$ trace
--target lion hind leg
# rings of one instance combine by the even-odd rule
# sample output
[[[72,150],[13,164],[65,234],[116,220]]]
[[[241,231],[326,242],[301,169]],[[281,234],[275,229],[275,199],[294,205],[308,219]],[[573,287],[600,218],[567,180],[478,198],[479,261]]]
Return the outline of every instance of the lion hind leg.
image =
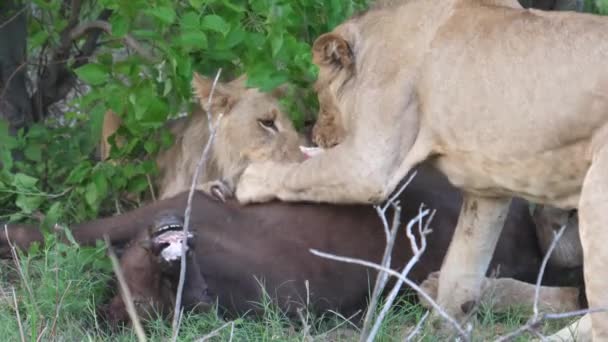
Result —
[[[591,165],[584,180],[579,205],[579,223],[581,243],[583,250],[585,286],[589,307],[593,309],[608,309],[608,251],[606,244],[608,237],[608,190],[608,145],[604,145],[595,154]],[[608,312],[604,311],[591,314],[592,333],[594,341],[608,341]]]
[[[516,306],[533,307],[534,303],[536,287],[535,285],[510,278],[486,278],[483,285],[482,298],[480,302],[490,304],[493,309],[501,311]],[[557,287],[541,286],[539,290],[538,307],[541,312],[559,313],[578,310],[580,309],[579,298],[579,290],[574,287]]]
[[[483,280],[480,301],[481,305],[488,306],[497,311],[504,311],[517,306],[532,308],[534,304],[535,292],[536,288],[535,285],[510,278],[497,278],[487,277]],[[571,311],[580,309],[579,298],[579,290],[574,287],[555,287],[541,286],[539,293],[539,311],[557,313]],[[435,299],[437,296],[437,290],[439,279],[439,272],[432,272],[420,286],[428,295]],[[430,304],[426,302],[422,296],[418,296],[422,305],[431,310]]]

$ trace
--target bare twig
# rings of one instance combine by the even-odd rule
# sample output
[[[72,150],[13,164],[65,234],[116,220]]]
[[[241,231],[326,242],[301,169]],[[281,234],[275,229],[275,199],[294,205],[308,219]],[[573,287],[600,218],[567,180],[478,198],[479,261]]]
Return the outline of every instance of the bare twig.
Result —
[[[151,178],[149,174],[146,174],[147,181],[149,189],[153,202],[156,202],[157,199],[156,196],[154,189],[154,187]]]
[[[401,207],[396,199],[405,189],[411,182],[417,173],[415,171],[401,188],[392,196],[384,206],[374,206],[375,209],[383,225],[386,241],[386,245],[381,263],[383,267],[390,268],[392,253],[397,234],[400,224]],[[361,340],[368,336],[372,323],[375,311],[379,298],[385,287],[388,280],[388,274],[384,272],[378,272],[368,308],[365,318],[361,334]],[[388,221],[386,215],[386,211],[390,204],[393,208],[393,221],[389,230]]]
[[[342,319],[343,321],[324,333],[323,332],[323,336],[327,336],[328,335],[332,332],[338,329],[343,325],[347,324],[348,323],[351,327],[352,328],[358,331],[360,330],[358,326],[354,323],[351,320],[360,313],[361,313],[361,310],[357,310],[357,311],[347,318],[342,315],[339,313],[332,310],[327,311],[331,313]]]
[[[210,130],[209,138],[208,139],[196,166],[188,196],[184,217],[184,225],[183,232],[185,240],[188,235],[189,231],[190,216],[192,207],[192,202],[194,193],[202,167],[208,158],[209,152],[216,134],[216,130],[222,118],[223,113],[220,113],[214,126],[211,122],[211,105],[214,92],[221,73],[222,69],[219,69],[214,79],[208,100],[206,109]],[[179,321],[181,304],[186,273],[186,240],[182,243],[180,271],[179,280],[177,290],[172,328],[173,332],[172,341],[176,341],[179,330]]]
[[[522,334],[528,332],[535,334],[542,340],[547,339],[536,330],[542,325],[545,320],[551,320],[567,318],[598,312],[603,312],[608,311],[608,308],[593,308],[582,310],[578,310],[562,313],[553,314],[549,313],[541,314],[538,307],[542,279],[549,259],[559,240],[562,236],[568,225],[563,225],[554,237],[554,238],[545,255],[541,264],[535,287],[535,294],[533,308],[533,314],[526,324],[508,334],[501,336],[494,341],[497,342],[502,342],[509,341]]]
[[[13,78],[17,76],[17,75],[21,70],[22,69],[28,65],[28,61],[24,61],[15,68],[4,83],[2,91],[0,94],[0,105],[4,102],[6,94],[10,86],[10,84]]]
[[[20,316],[18,305],[18,303],[14,287],[11,287],[15,311],[20,335],[21,341],[24,342],[26,341]]]
[[[539,314],[538,304],[539,300],[541,284],[548,261],[560,238],[561,238],[567,227],[568,226],[564,224],[555,236],[545,255],[541,264],[541,268],[540,268],[535,287],[535,293],[533,311],[533,320],[536,320],[538,318]]]
[[[0,24],[0,29],[4,28],[4,27],[17,18],[20,14],[26,10],[27,10],[28,6],[24,5],[24,6],[9,18],[7,20]]]
[[[56,324],[58,320],[60,312],[60,309],[62,305],[64,299],[67,293],[71,286],[72,282],[71,280],[70,280],[57,304],[56,303],[55,313],[52,324],[51,325],[51,336],[55,335]]]
[[[232,325],[231,337],[229,338],[232,340],[234,325],[235,321],[229,321],[231,322],[227,322],[218,328],[214,330],[197,340],[195,341],[198,342],[204,342],[218,335],[224,329],[230,325]]]
[[[359,265],[372,268],[377,270],[386,272],[390,275],[395,277],[401,280],[424,298],[437,312],[441,316],[455,328],[460,336],[466,340],[470,340],[469,335],[460,325],[457,321],[446,313],[434,300],[415,283],[394,270],[383,267],[375,263],[359,259],[340,256],[322,252],[315,249],[309,249],[310,252],[317,256],[337,261]]]
[[[8,227],[6,223],[4,226],[4,231],[6,238],[7,243],[9,247],[14,264],[25,287],[27,292],[31,299],[37,314],[40,312],[39,308],[35,300],[35,297],[27,279],[19,262],[19,258],[16,252],[16,250],[10,239],[8,232]]]
[[[406,231],[412,245],[412,249],[415,253],[403,269],[401,273],[402,277],[406,277],[414,266],[419,260],[422,255],[425,251],[427,246],[426,235],[430,234],[429,225],[435,214],[434,209],[431,213],[423,229],[422,221],[425,216],[429,215],[429,209],[422,210],[423,205],[421,204],[418,215],[408,223]],[[403,282],[400,278],[393,287],[367,339],[367,342],[372,342],[377,334],[381,324],[395,300],[403,284]],[[412,228],[417,223],[418,229],[421,240],[421,244],[419,247],[412,232]]]
[[[415,327],[408,335],[405,340],[408,342],[412,340],[420,331],[421,330],[424,323],[429,316],[430,312],[430,311],[427,310],[423,316],[421,318]]]
[[[95,29],[104,31],[108,34],[112,34],[112,27],[110,23],[104,20],[94,20],[89,22],[81,24],[73,28],[70,32],[69,36],[71,40],[77,40],[89,31]],[[156,60],[153,54],[149,52],[144,48],[141,45],[137,40],[127,33],[123,38],[124,43],[135,51],[141,56],[145,59],[150,62],[155,62]]]
[[[303,341],[313,341],[313,339],[309,332],[310,332],[310,326],[308,323],[308,319],[307,317],[305,318],[302,312],[302,308],[297,308],[297,313],[300,319],[302,325],[302,329]]]
[[[117,257],[114,252],[109,239],[105,234],[104,239],[107,246],[108,255],[112,263],[113,269],[116,275],[121,290],[120,292],[128,314],[131,320],[137,337],[140,342],[147,340],[146,336],[136,311],[130,291],[123,274]]]
[[[36,342],[39,342],[43,339],[42,338],[48,329],[48,327],[46,324],[44,327],[38,335],[37,340],[36,338]]]

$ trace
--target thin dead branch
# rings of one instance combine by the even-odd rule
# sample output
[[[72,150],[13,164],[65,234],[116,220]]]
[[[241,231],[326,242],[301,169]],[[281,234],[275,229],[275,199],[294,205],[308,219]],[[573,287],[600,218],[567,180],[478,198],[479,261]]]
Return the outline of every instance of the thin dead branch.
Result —
[[[230,341],[232,341],[234,325],[235,321],[229,321],[231,322],[227,322],[218,328],[214,330],[197,340],[195,341],[198,342],[204,342],[216,336],[218,336],[221,331],[227,327],[231,325],[232,326],[231,330]]]
[[[42,341],[42,338],[48,329],[48,327],[46,324],[44,327],[38,335],[37,340],[36,338],[36,342],[38,342]]]
[[[0,25],[0,29],[4,28],[7,25],[14,20],[21,14],[26,10],[28,9],[28,6],[24,5],[22,8],[15,13],[9,18],[2,23]]]
[[[112,34],[112,27],[110,23],[104,20],[92,20],[94,21],[86,22],[74,27],[70,32],[69,36],[72,41],[77,40],[91,30],[101,30],[105,32],[110,35]],[[155,62],[156,60],[155,56],[144,48],[138,41],[129,34],[124,34],[126,35],[122,38],[125,44],[149,62]]]
[[[108,254],[110,259],[121,290],[120,292],[128,314],[133,325],[138,341],[143,342],[147,341],[146,336],[136,311],[130,291],[123,274],[117,257],[113,250],[107,234],[104,239],[107,246]]]
[[[206,110],[210,132],[208,139],[197,164],[192,180],[188,196],[184,217],[184,225],[183,232],[184,240],[182,244],[180,271],[179,280],[177,289],[174,313],[172,325],[172,341],[176,341],[179,331],[180,311],[186,274],[186,238],[189,232],[189,227],[193,196],[203,166],[208,158],[210,149],[216,134],[216,131],[224,113],[220,113],[214,125],[212,123],[211,105],[215,89],[221,73],[222,69],[220,68],[217,73],[214,80],[207,103]]]
[[[418,322],[414,329],[409,333],[405,340],[407,342],[412,341],[413,338],[419,333],[427,318],[429,317],[430,311],[427,310],[425,313]]]
[[[396,199],[414,179],[416,172],[414,172],[401,188],[390,198],[384,206],[374,206],[375,209],[383,225],[386,241],[386,245],[381,263],[382,266],[390,268],[393,249],[400,223],[401,207]],[[378,272],[374,288],[372,292],[371,298],[365,318],[361,334],[361,340],[368,336],[371,328],[376,306],[377,306],[379,298],[385,287],[388,280],[388,274],[384,272]],[[386,216],[386,212],[390,205],[393,207],[393,218],[391,227],[388,226],[388,220]]]
[[[26,341],[24,332],[22,324],[18,306],[18,303],[14,287],[11,287],[13,300],[14,304],[15,314],[16,312],[16,318],[18,325],[21,341],[24,342]],[[6,229],[6,224],[5,227]]]
[[[559,240],[562,236],[568,226],[564,224],[555,235],[552,242],[545,255],[541,264],[535,287],[535,294],[533,308],[533,314],[526,324],[520,327],[511,333],[501,336],[494,341],[497,342],[511,341],[513,339],[526,332],[534,334],[542,340],[546,340],[546,337],[541,334],[538,330],[546,320],[551,320],[567,318],[598,312],[603,312],[608,311],[608,308],[602,308],[579,310],[556,314],[546,313],[541,313],[538,307],[541,284],[548,261]]]
[[[438,314],[453,326],[461,337],[466,341],[470,341],[469,333],[464,330],[457,321],[446,313],[436,302],[436,301],[425,292],[415,283],[406,277],[403,277],[400,273],[372,262],[354,258],[339,256],[332,254],[322,252],[315,249],[310,249],[310,252],[315,255],[328,259],[348,263],[355,264],[386,272],[390,275],[395,277],[401,280],[415,291],[429,303]]]
[[[14,265],[17,270],[21,280],[22,281],[35,308],[36,314],[39,314],[40,311],[38,305],[36,304],[35,297],[27,279],[20,264],[18,254],[17,256],[16,249],[10,239],[8,232],[8,227],[6,223],[4,226],[4,231],[7,243],[9,247],[13,261]]]
[[[56,324],[58,320],[60,313],[60,309],[62,305],[66,295],[68,292],[72,284],[72,281],[70,280],[57,304],[56,303],[55,313],[51,326],[51,336],[55,336]]]
[[[414,266],[414,265],[418,263],[427,246],[426,236],[432,232],[428,227],[436,212],[434,209],[429,215],[429,209],[422,210],[424,204],[420,204],[418,216],[411,220],[408,224],[406,229],[407,235],[410,240],[414,254],[403,269],[401,273],[402,277],[406,277]],[[368,342],[372,342],[377,334],[381,324],[395,300],[403,284],[400,278],[395,284],[390,292],[384,305],[367,339]],[[412,231],[413,227],[417,222],[418,232],[421,241],[419,247]],[[422,221],[427,214],[429,216],[423,228]]]

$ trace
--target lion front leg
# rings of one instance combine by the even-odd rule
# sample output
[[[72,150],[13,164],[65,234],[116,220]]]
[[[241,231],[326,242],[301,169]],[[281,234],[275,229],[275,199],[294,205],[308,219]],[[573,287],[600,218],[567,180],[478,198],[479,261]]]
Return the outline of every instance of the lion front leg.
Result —
[[[507,215],[510,203],[510,198],[487,198],[465,193],[456,229],[440,272],[437,303],[450,315],[458,320],[463,320],[479,300],[484,279],[486,273]]]
[[[252,163],[242,174],[236,186],[236,197],[240,203],[249,203],[269,201],[273,199],[279,199],[283,201],[306,201],[332,203],[380,203],[383,199],[383,185],[387,179],[391,157],[378,154],[371,156],[359,155],[345,146],[339,145],[330,150],[300,163],[278,163],[274,162]]]
[[[605,246],[608,239],[608,192],[608,144],[594,155],[593,161],[584,181],[579,204],[579,221],[580,237],[583,250],[585,287],[589,307],[596,309],[608,309],[608,251]],[[599,312],[590,314],[593,341],[608,341],[608,312]]]

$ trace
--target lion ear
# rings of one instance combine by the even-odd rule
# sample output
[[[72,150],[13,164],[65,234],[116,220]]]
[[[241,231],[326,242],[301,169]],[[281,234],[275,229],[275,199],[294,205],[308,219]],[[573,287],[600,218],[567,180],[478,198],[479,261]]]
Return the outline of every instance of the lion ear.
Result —
[[[196,72],[193,74],[192,85],[193,93],[202,108],[206,110],[211,110],[213,114],[217,114],[221,112],[225,114],[230,111],[232,107],[238,100],[238,94],[221,82],[218,81],[213,91],[213,95],[211,104],[211,108],[207,108],[212,89],[213,89],[213,79],[202,76]]]
[[[346,68],[352,66],[354,63],[354,56],[349,42],[340,35],[333,33],[327,33],[318,37],[313,44],[313,62],[318,65],[325,65],[336,64]]]

